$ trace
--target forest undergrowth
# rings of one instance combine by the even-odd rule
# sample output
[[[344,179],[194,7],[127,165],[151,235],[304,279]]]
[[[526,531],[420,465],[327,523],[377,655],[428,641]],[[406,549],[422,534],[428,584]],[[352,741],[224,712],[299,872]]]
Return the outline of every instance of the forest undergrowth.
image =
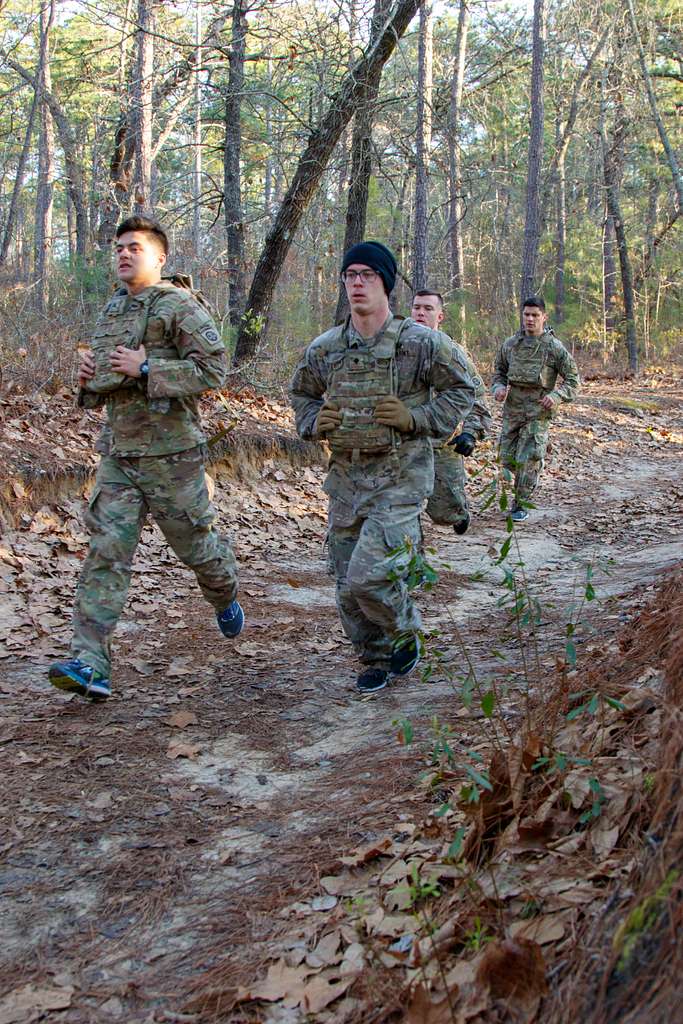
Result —
[[[409,718],[394,720],[398,744],[418,746],[423,766],[414,785],[433,802],[433,811],[420,821],[401,814],[393,830],[341,856],[319,880],[319,895],[294,903],[284,915],[291,927],[273,943],[275,951],[250,986],[225,987],[225,963],[200,980],[189,1010],[218,1019],[248,1021],[281,1019],[258,1008],[273,1003],[309,1019],[366,1024],[403,1020],[412,1024],[458,1024],[502,1021],[589,1022],[670,1021],[675,1018],[677,969],[681,955],[676,933],[682,906],[681,854],[683,803],[681,789],[683,670],[683,571],[675,572],[658,585],[635,620],[607,643],[591,610],[597,597],[590,563],[577,570],[575,593],[561,620],[535,594],[509,517],[506,536],[494,560],[503,570],[499,605],[508,619],[503,629],[515,637],[515,661],[493,648],[490,675],[478,671],[456,622],[450,623],[460,651],[439,647],[439,635],[427,637],[423,679],[445,674],[453,688],[451,714],[433,718],[427,735],[419,735]],[[396,557],[427,590],[438,580],[438,570],[416,553],[401,550]],[[496,501],[506,510],[505,490]]]

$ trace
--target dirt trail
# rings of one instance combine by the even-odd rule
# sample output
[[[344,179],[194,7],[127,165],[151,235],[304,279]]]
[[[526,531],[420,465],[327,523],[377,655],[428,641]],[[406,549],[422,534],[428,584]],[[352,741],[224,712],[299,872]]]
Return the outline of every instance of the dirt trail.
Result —
[[[68,993],[62,1010],[47,1017],[70,1022],[178,1020],[194,982],[218,963],[231,963],[232,979],[246,981],[266,955],[268,942],[282,927],[282,907],[318,895],[317,879],[348,848],[369,840],[399,820],[418,819],[426,797],[412,786],[420,765],[417,749],[398,746],[394,719],[406,717],[425,733],[431,716],[453,714],[452,685],[439,668],[427,684],[415,675],[371,699],[361,700],[354,691],[355,664],[340,629],[321,548],[323,496],[309,467],[310,507],[293,498],[287,514],[274,506],[255,541],[246,485],[218,478],[218,497],[224,523],[237,534],[248,627],[235,645],[221,640],[187,573],[169,561],[160,564],[158,542],[149,534],[152,551],[141,548],[128,609],[118,635],[113,699],[96,707],[50,690],[43,680],[49,645],[30,658],[4,656],[0,673],[5,789],[2,836],[3,993],[30,982]],[[609,599],[631,593],[683,558],[681,386],[652,378],[634,388],[595,382],[556,427],[553,451],[539,497],[539,508],[517,533],[527,576],[547,611],[542,640],[549,656],[561,646],[561,626],[589,562],[600,602],[593,625],[608,632],[624,617],[628,602]],[[499,607],[501,570],[493,562],[506,533],[497,508],[477,516],[466,538],[429,526],[426,537],[443,566],[436,590],[420,597],[427,631],[436,630],[456,669],[455,622],[479,671],[489,670],[493,645],[517,668],[514,641]],[[263,473],[285,483],[297,473],[270,465]],[[68,601],[53,613],[63,626],[69,618]],[[175,758],[170,743],[186,745]]]

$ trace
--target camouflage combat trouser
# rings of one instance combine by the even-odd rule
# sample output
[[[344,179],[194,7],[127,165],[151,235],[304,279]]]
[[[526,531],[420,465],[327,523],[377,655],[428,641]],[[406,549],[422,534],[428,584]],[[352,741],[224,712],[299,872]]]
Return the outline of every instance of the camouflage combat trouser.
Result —
[[[237,592],[237,567],[231,547],[213,528],[215,516],[207,491],[202,448],[196,447],[173,455],[123,458],[104,456],[99,467],[85,522],[91,533],[90,548],[79,579],[75,603],[72,654],[108,677],[110,668],[111,636],[124,606],[129,586],[132,562],[148,511],[159,526],[166,540],[180,560],[194,571],[204,598],[218,611],[230,604]]]
[[[421,544],[421,532],[419,522],[420,505],[394,506],[359,518],[350,525],[329,527],[329,548],[337,582],[336,599],[343,628],[363,663],[388,670],[393,641],[402,633],[418,631],[421,625],[420,615],[411,598],[404,580],[410,555],[392,557],[391,552],[398,548],[408,539],[417,550]]]
[[[535,490],[544,462],[552,419],[551,414],[540,407],[537,398],[515,396],[511,391],[504,407],[499,446],[499,452],[502,465],[514,474],[515,500],[529,500]]]
[[[435,523],[443,525],[457,525],[468,519],[469,508],[465,490],[467,478],[463,456],[458,454],[452,446],[447,445],[434,450],[435,472],[434,490],[427,503],[426,512]]]

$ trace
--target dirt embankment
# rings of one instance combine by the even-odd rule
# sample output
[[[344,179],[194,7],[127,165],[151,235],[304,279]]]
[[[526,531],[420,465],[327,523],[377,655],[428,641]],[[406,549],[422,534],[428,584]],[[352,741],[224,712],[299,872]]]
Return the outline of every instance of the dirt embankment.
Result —
[[[20,452],[5,481],[7,527],[0,541],[2,746],[7,764],[2,888],[7,937],[1,954],[9,1020],[37,1019],[42,1004],[48,1018],[67,1022],[195,1020],[302,1020],[314,1006],[314,1020],[381,1020],[383,1012],[412,1020],[442,1020],[431,1006],[470,991],[462,1020],[505,1020],[488,977],[487,1000],[476,1013],[477,957],[510,933],[511,922],[538,920],[542,935],[517,937],[540,946],[543,964],[532,969],[528,1005],[533,1010],[544,991],[540,978],[560,979],[577,933],[624,905],[621,893],[635,856],[617,818],[598,855],[593,843],[601,818],[578,824],[592,790],[579,764],[571,804],[559,825],[550,809],[521,863],[547,856],[547,842],[571,842],[551,856],[570,865],[568,886],[536,894],[532,871],[516,893],[508,865],[496,891],[456,912],[464,928],[426,968],[424,943],[457,892],[457,856],[443,857],[469,817],[458,806],[470,750],[489,771],[496,742],[481,731],[481,699],[475,716],[462,703],[462,682],[472,668],[498,701],[494,716],[505,749],[514,747],[543,682],[556,679],[558,658],[566,658],[566,625],[585,590],[588,564],[597,599],[584,608],[575,638],[578,674],[618,653],[618,631],[650,598],[648,590],[683,557],[680,384],[659,374],[632,386],[595,381],[557,422],[537,510],[517,534],[529,590],[540,603],[533,671],[521,661],[524,644],[505,606],[499,555],[506,525],[495,505],[478,514],[466,538],[427,526],[441,578],[432,593],[419,597],[432,646],[430,679],[412,677],[372,700],[361,701],[353,691],[355,664],[339,626],[324,556],[325,508],[320,464],[287,433],[284,408],[268,405],[259,427],[239,422],[246,434],[289,439],[252,444],[216,461],[216,501],[222,528],[233,534],[240,563],[248,627],[233,645],[221,639],[187,572],[176,564],[153,527],[146,529],[115,647],[114,697],[96,708],[46,688],[45,665],[67,650],[72,593],[87,541],[79,524],[94,426],[88,418],[56,428],[48,405],[38,418],[5,405],[3,444]],[[436,785],[418,785],[440,726],[448,726],[454,764]],[[635,714],[632,736],[642,753],[641,778],[657,773],[651,719]],[[620,768],[614,761],[595,777],[615,808]],[[487,448],[471,463],[473,495],[490,476]],[[439,896],[413,892],[412,905],[391,905],[438,872]],[[331,893],[320,879],[342,877],[350,887]],[[589,717],[592,740],[599,744],[602,718]],[[630,789],[624,798],[635,828],[639,820]],[[625,758],[624,746],[590,756]],[[258,986],[277,967],[267,999]],[[52,460],[59,492],[44,483]],[[484,837],[490,863],[498,831]],[[628,681],[652,690],[652,677]],[[444,998],[442,967],[451,979]]]

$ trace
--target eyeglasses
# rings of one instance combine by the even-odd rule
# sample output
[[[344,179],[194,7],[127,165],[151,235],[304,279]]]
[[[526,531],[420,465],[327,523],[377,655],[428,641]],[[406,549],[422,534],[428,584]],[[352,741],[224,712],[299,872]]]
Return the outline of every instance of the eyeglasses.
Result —
[[[348,284],[352,284],[358,277],[363,283],[369,283],[375,280],[377,276],[377,272],[371,269],[365,269],[360,271],[350,270],[343,271],[340,276],[343,281]]]

